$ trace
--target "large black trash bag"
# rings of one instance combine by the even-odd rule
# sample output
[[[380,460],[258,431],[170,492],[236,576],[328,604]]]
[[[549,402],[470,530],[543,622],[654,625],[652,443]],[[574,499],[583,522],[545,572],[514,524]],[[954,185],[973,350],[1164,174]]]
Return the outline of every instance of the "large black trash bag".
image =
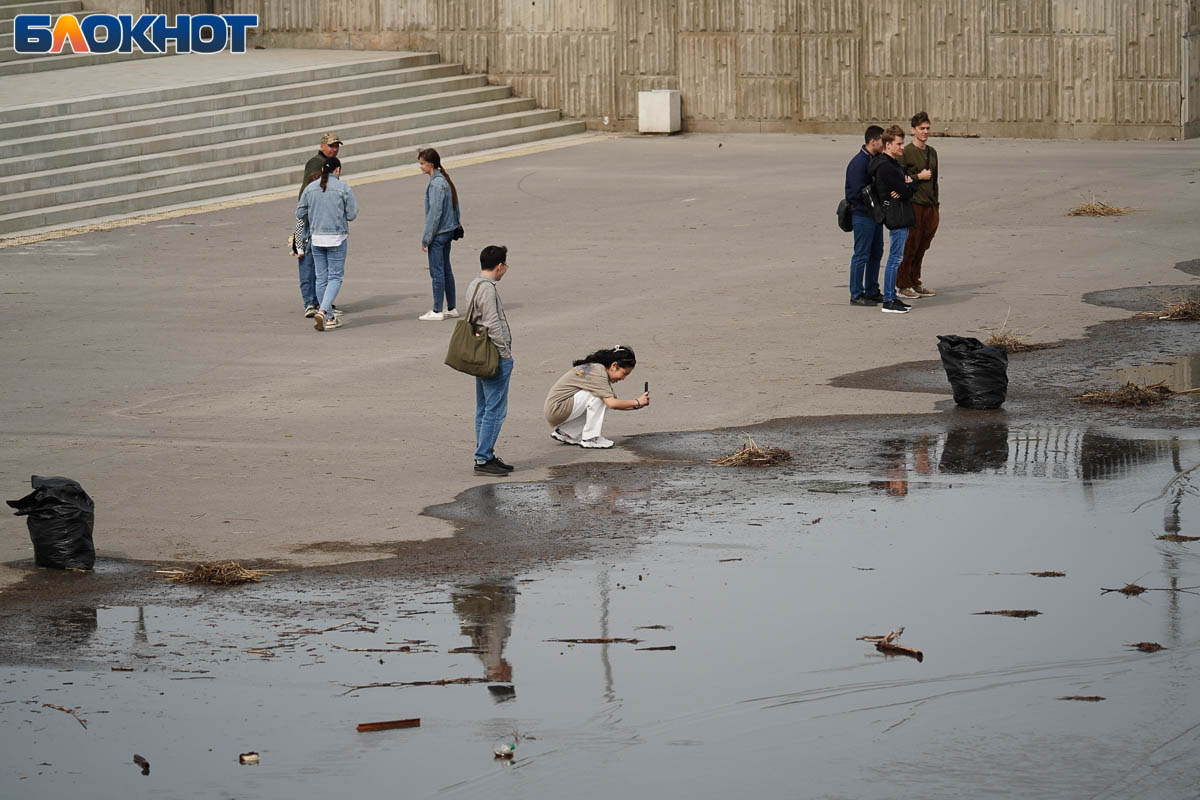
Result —
[[[36,565],[62,569],[92,569],[95,561],[95,551],[93,543],[94,502],[76,481],[62,477],[43,477],[35,475],[30,479],[34,492],[18,500],[7,501],[18,516],[28,515],[27,525],[34,548]]]
[[[1005,402],[1007,387],[1007,353],[1003,348],[982,344],[978,339],[951,335],[938,335],[938,349],[949,381],[952,387],[954,400],[958,406],[973,409],[997,409]]]

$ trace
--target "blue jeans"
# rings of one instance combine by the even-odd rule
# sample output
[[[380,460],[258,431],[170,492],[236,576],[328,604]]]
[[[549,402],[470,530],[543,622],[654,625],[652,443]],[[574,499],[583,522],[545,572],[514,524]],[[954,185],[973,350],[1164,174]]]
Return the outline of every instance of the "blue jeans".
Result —
[[[433,298],[432,311],[441,312],[443,308],[442,304],[444,295],[446,303],[445,309],[456,309],[455,283],[450,262],[450,255],[452,236],[452,232],[445,232],[435,236],[428,248],[428,258],[429,270],[432,282]]]
[[[311,246],[298,260],[300,290],[304,306],[317,306],[318,302],[315,289],[315,265]]]
[[[889,251],[887,263],[885,270],[883,294],[885,303],[896,299],[896,282],[899,266],[902,261],[906,242],[909,232],[909,228],[890,230],[889,239]]]
[[[852,214],[853,232],[853,250],[850,273],[850,290],[851,298],[875,295],[879,293],[878,279],[883,247],[883,225],[875,223],[870,216]]]
[[[498,371],[492,378],[476,378],[476,397],[477,405],[475,422],[477,447],[474,457],[476,464],[483,464],[495,457],[494,448],[507,413],[509,383],[513,367],[513,358],[500,358]]]
[[[316,296],[319,300],[319,308],[330,311],[342,284],[348,248],[348,239],[336,247],[310,246],[315,264],[315,276]]]

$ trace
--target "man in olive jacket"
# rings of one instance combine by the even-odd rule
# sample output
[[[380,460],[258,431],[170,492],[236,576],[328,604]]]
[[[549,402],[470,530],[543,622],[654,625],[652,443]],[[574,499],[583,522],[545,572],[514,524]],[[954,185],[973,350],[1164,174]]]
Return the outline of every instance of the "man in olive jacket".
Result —
[[[922,260],[939,226],[938,159],[936,150],[927,144],[931,128],[930,118],[924,110],[911,117],[911,123],[914,140],[905,147],[899,161],[901,166],[914,181],[915,191],[912,201],[916,222],[906,242],[904,255],[897,277],[898,294],[906,298],[932,297],[937,293],[922,284]]]
[[[312,318],[319,308],[319,300],[316,296],[315,266],[310,246],[305,245],[303,254],[294,254],[299,260],[299,277],[300,289],[305,307],[305,317]],[[318,151],[306,163],[298,197],[303,194],[304,188],[314,180],[319,179],[324,164],[327,158],[337,156],[342,143],[339,136],[333,132],[327,132],[322,136]],[[302,243],[296,241],[296,247],[300,248]]]

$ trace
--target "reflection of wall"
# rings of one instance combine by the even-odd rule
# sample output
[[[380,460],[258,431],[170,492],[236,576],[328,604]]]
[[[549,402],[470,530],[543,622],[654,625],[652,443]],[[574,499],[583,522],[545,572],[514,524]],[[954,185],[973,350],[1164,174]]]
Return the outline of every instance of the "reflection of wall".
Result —
[[[433,50],[473,72],[485,72],[522,94],[600,128],[636,128],[637,92],[668,87],[681,90],[686,130],[860,132],[867,121],[903,122],[919,109],[929,110],[939,128],[1004,136],[1111,138],[1173,138],[1200,115],[1200,43],[1183,35],[1200,29],[1195,3],[1176,0],[640,0],[146,0],[154,13],[259,13],[260,43],[266,46]],[[1181,119],[1181,96],[1190,99]]]

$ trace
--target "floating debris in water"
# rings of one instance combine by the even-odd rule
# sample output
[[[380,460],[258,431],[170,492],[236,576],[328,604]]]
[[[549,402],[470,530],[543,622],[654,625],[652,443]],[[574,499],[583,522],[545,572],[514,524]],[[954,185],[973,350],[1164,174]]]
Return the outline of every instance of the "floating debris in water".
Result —
[[[1021,610],[997,610],[980,612],[976,612],[972,615],[996,615],[1017,618],[1025,618],[1037,616],[1043,614],[1040,611],[1031,609]]]
[[[1144,642],[1146,641],[1133,643],[1131,642],[1125,642],[1126,646],[1144,653],[1154,653],[1167,648],[1156,642]]]
[[[270,573],[284,571],[275,569],[249,569],[234,561],[199,562],[192,570],[175,569],[157,570],[157,574],[166,575],[168,580],[180,583],[207,583],[219,585],[232,585],[253,582],[259,582]]]
[[[1157,536],[1155,540],[1180,543],[1185,542],[1189,542],[1200,541],[1200,537],[1175,534],[1166,534],[1168,535]]]
[[[1102,696],[1077,696],[1065,696],[1056,698],[1060,700],[1067,700],[1089,702],[1099,702],[1105,700],[1106,698]]]
[[[1066,571],[1060,571],[1048,570],[1046,571],[1030,572],[1029,575],[1040,578],[1059,577],[1066,577]]]
[[[902,645],[897,644],[895,640],[903,634],[905,628],[902,626],[884,635],[874,636],[860,636],[855,640],[873,642],[878,651],[891,655],[904,655],[915,659],[919,662],[923,662],[923,655],[922,651]]]
[[[1075,398],[1083,403],[1138,408],[1159,404],[1176,394],[1162,382],[1150,385],[1131,382],[1127,382],[1118,389],[1090,389]]]
[[[783,448],[761,446],[750,437],[746,436],[746,441],[732,454],[716,459],[710,459],[710,462],[720,466],[753,466],[758,467],[773,466],[791,461],[791,453]]]

